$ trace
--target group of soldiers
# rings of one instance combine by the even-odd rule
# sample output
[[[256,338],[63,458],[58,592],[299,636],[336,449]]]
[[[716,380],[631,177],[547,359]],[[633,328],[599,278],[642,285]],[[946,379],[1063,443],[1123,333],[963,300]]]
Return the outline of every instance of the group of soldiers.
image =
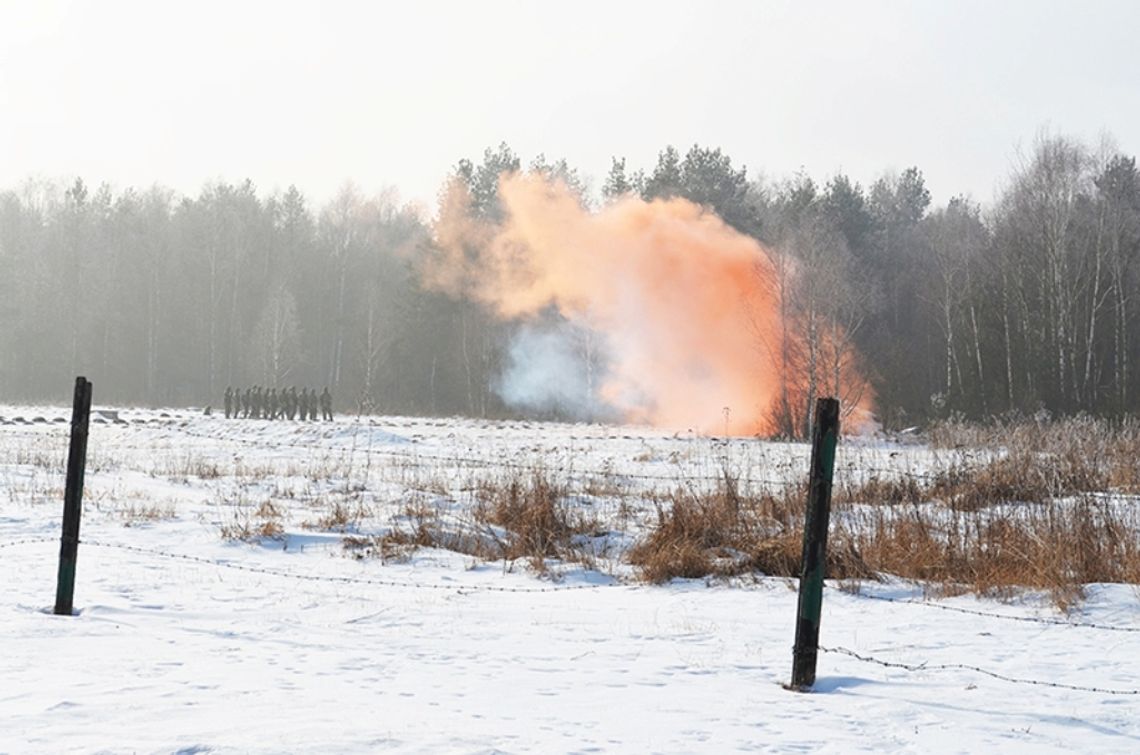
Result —
[[[319,396],[313,388],[302,388],[299,394],[295,387],[278,390],[274,388],[265,389],[260,386],[254,386],[244,390],[227,387],[224,394],[224,409],[226,419],[235,418],[306,420],[316,421],[320,410],[322,420],[329,421],[333,419],[331,394],[327,386]]]

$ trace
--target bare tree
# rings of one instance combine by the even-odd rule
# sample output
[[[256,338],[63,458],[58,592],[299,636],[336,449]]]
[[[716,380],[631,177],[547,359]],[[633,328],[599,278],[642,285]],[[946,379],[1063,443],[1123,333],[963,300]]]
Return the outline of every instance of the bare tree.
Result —
[[[293,372],[300,359],[300,342],[295,300],[291,292],[283,285],[278,285],[269,296],[250,338],[249,353],[256,355],[260,383],[273,387],[281,387]]]

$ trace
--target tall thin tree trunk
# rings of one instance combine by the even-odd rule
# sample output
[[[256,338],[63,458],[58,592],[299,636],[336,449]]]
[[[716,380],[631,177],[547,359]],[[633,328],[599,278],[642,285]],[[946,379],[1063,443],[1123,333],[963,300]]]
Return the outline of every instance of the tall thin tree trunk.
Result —
[[[1007,408],[1014,409],[1014,387],[1011,332],[1009,309],[1009,301],[1008,278],[1006,268],[1003,263],[1002,268],[1002,308],[1003,336],[1005,352],[1007,390],[1006,388]]]
[[[346,258],[347,248],[342,248],[339,258],[339,279],[337,303],[337,315],[335,325],[335,338],[330,378],[330,382],[333,390],[337,389],[340,383],[341,369],[343,357],[344,338],[345,301],[347,266]]]
[[[1083,382],[1083,390],[1086,409],[1093,409],[1096,402],[1095,389],[1092,379],[1092,366],[1097,318],[1101,305],[1101,296],[1100,292],[1101,280],[1103,233],[1103,212],[1098,220],[1096,238],[1094,243],[1095,265],[1093,276],[1093,289],[1089,306],[1089,317],[1085,350]]]
[[[474,415],[475,407],[475,403],[473,391],[473,382],[471,360],[468,343],[468,323],[466,307],[465,306],[461,312],[461,350],[465,372],[468,412]]]

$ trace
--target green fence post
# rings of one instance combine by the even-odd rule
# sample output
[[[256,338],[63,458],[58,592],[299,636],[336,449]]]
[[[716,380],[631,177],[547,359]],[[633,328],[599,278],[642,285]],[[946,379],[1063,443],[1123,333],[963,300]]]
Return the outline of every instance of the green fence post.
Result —
[[[839,401],[833,398],[824,398],[817,401],[813,430],[808,503],[805,518],[804,540],[800,580],[791,688],[798,691],[807,691],[815,683],[823,587],[834,462],[839,430]]]
[[[85,468],[89,420],[93,385],[83,377],[77,377],[75,388],[64,501],[63,521],[55,609],[55,615],[71,615],[73,611],[73,600],[76,572],[77,550],[79,538],[82,493]]]

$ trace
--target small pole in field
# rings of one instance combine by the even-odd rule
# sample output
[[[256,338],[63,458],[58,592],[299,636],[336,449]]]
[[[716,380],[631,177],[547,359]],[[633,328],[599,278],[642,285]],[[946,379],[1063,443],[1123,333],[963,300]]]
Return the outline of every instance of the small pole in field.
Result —
[[[808,504],[805,517],[805,529],[797,615],[792,677],[789,688],[798,691],[808,691],[815,683],[823,586],[834,462],[839,430],[839,401],[833,398],[824,398],[817,401],[813,431]]]
[[[73,611],[73,600],[76,572],[77,550],[79,538],[82,493],[85,469],[87,440],[92,393],[92,384],[83,377],[76,377],[65,492],[62,533],[56,599],[54,615],[71,615]]]

